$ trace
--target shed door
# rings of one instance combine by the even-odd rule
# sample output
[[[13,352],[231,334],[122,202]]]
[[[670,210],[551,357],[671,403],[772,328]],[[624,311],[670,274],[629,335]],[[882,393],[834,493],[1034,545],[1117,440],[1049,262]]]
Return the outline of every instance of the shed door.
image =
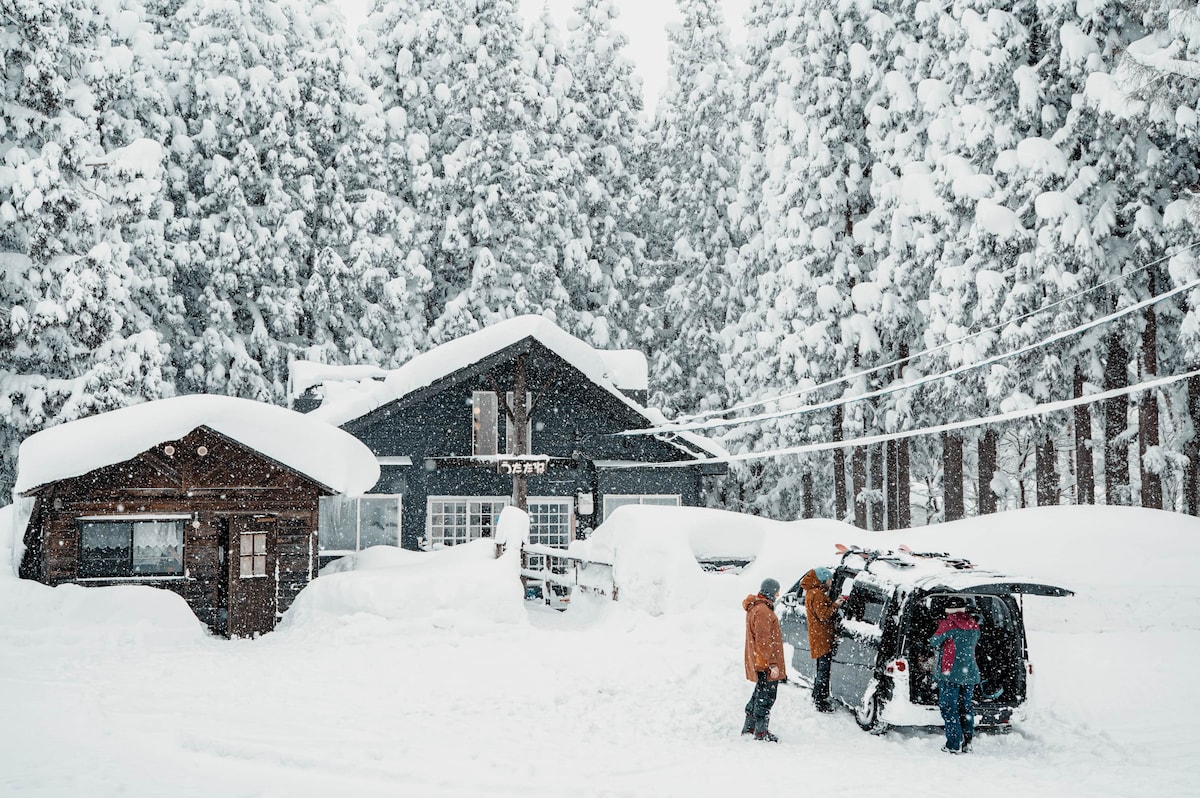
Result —
[[[228,629],[230,636],[244,637],[274,629],[277,607],[277,520],[273,517],[235,517],[230,519],[229,528],[228,584],[229,622]]]

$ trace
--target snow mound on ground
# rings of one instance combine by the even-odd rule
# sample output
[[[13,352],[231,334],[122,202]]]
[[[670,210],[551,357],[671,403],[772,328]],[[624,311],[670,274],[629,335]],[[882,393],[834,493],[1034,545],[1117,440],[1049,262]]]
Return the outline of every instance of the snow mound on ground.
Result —
[[[873,532],[825,519],[780,522],[719,510],[641,506],[621,507],[584,542],[572,546],[573,555],[613,563],[620,607],[655,615],[732,606],[757,589],[764,578],[773,577],[788,591],[810,567],[838,565],[835,543],[893,550],[904,544],[918,551],[937,551],[968,559],[980,568],[1024,577],[1077,591],[1076,600],[1028,598],[1036,625],[1059,628],[1090,619],[1129,629],[1167,623],[1183,614],[1188,625],[1200,627],[1200,599],[1195,590],[1195,564],[1200,556],[1200,520],[1179,513],[1120,507],[1053,507],[1028,509],[913,529]],[[708,573],[699,568],[697,558],[752,560],[740,573]],[[1156,561],[1153,573],[1147,573],[1142,562]]]
[[[483,539],[429,553],[368,550],[346,557],[339,570],[327,569],[299,593],[278,628],[282,631],[318,631],[344,622],[348,617],[366,615],[408,625],[453,629],[466,632],[477,632],[501,624],[528,623],[519,573],[520,557],[514,548],[497,560],[494,541]]]
[[[56,635],[80,637],[106,647],[116,644],[137,642],[160,647],[208,637],[208,630],[198,619],[182,597],[170,591],[147,586],[131,585],[91,587],[69,584],[52,588],[30,580],[2,579],[0,583],[0,606],[4,606],[8,627],[38,632],[50,638]]]

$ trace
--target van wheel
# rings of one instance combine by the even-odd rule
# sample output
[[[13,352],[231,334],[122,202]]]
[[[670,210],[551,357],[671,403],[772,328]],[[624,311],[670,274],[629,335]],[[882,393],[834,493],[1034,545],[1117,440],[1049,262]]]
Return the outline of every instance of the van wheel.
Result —
[[[855,709],[855,719],[860,728],[871,734],[884,734],[888,729],[887,723],[881,720],[882,698],[879,691],[875,690],[860,706]]]

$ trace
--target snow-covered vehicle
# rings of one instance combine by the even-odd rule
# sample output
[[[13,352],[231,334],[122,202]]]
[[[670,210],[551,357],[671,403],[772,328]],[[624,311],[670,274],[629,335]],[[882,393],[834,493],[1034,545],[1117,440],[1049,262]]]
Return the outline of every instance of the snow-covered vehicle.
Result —
[[[974,709],[977,727],[1006,727],[1025,718],[1033,671],[1029,657],[1022,607],[1022,595],[1069,596],[1072,591],[1011,575],[984,570],[944,554],[853,550],[846,552],[834,570],[832,594],[846,596],[839,618],[831,670],[831,696],[851,709],[861,729],[880,734],[890,726],[941,726],[933,671],[934,653],[926,642],[934,633],[949,595],[964,596],[982,631],[975,655],[983,681],[975,693]],[[815,662],[810,656],[804,598],[798,581],[780,598],[779,611],[784,640],[794,647],[792,666],[795,675],[811,684],[815,674]]]

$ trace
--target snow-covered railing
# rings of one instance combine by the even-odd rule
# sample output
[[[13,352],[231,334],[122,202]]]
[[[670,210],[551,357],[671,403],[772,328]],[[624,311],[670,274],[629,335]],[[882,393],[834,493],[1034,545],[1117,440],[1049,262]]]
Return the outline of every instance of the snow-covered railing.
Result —
[[[568,555],[565,550],[545,545],[525,543],[522,547],[522,564],[521,575],[527,586],[531,583],[542,583],[543,596],[550,596],[553,585],[575,589],[582,589],[617,600],[618,590],[613,577],[613,563],[589,560],[576,556]],[[534,567],[539,562],[541,567]]]

